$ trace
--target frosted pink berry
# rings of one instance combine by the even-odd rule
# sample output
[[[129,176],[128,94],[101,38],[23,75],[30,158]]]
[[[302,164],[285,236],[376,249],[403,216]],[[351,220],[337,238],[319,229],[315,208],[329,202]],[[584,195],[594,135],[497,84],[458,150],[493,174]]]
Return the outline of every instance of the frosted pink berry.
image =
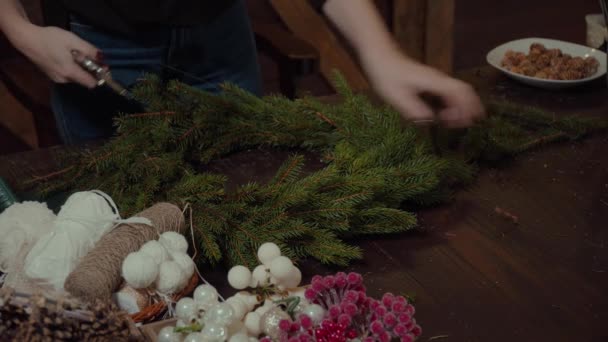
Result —
[[[388,327],[392,327],[397,323],[397,319],[395,315],[392,313],[386,313],[388,314],[384,315],[384,324]]]
[[[345,274],[342,274],[338,273],[335,278],[335,283],[336,287],[341,288],[345,287],[347,284],[347,278]]]
[[[406,313],[401,313],[403,314],[399,314],[398,319],[399,322],[405,324],[409,323],[411,321],[411,317],[410,315]]]
[[[352,317],[353,316],[357,313],[357,307],[355,304],[351,303],[345,303],[343,306],[342,311],[346,314]]]
[[[391,307],[392,311],[395,313],[400,313],[405,312],[406,306],[407,305],[399,301],[394,301]]]
[[[415,341],[415,337],[411,334],[406,334],[405,336],[401,336],[401,342],[411,342]]]
[[[305,315],[301,315],[299,318],[301,324],[304,329],[310,329],[312,326],[312,320],[309,316]]]
[[[305,295],[306,299],[311,300],[315,299],[317,295],[318,292],[312,288],[310,287],[305,290]]]
[[[291,326],[291,322],[288,320],[284,319],[279,322],[279,329],[283,331],[287,332],[289,331]]]
[[[378,339],[379,337],[380,342],[390,342],[391,338],[389,333],[387,331],[383,331],[383,332],[379,334]]]
[[[384,331],[384,328],[382,324],[378,321],[375,321],[371,323],[370,328],[371,332],[375,334],[379,334]]]
[[[415,314],[415,310],[414,306],[410,305],[407,305],[405,309],[405,313],[406,312],[412,316]]]
[[[382,303],[387,307],[391,307],[394,301],[394,296],[393,294],[389,292],[390,293],[385,293],[382,298]]]
[[[422,328],[418,325],[416,325],[411,329],[411,333],[416,337],[420,336],[422,333]]]
[[[352,321],[351,316],[350,316],[347,314],[341,314],[338,318],[338,323],[345,326],[349,326],[350,325]]]
[[[382,305],[379,305],[379,306],[375,308],[374,312],[379,316],[381,317],[385,315],[387,311],[386,307]]]
[[[347,282],[352,285],[355,285],[360,283],[362,278],[360,274],[352,272],[348,274],[347,278]]]
[[[329,310],[329,314],[331,318],[336,318],[340,315],[341,311],[339,305],[333,305]]]
[[[400,337],[405,336],[408,332],[408,331],[407,327],[403,324],[397,324],[394,328],[393,330],[396,335]]]
[[[323,285],[327,288],[333,288],[335,285],[335,280],[333,276],[326,276],[323,280]]]

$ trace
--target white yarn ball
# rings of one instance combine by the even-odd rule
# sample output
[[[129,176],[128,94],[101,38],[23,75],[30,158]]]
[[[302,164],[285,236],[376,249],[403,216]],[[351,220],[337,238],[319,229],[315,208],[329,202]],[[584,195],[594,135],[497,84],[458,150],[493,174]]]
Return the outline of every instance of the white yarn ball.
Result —
[[[170,255],[172,260],[178,264],[185,274],[186,282],[190,279],[194,273],[195,267],[195,263],[189,255],[182,253],[170,251]]]
[[[156,281],[156,289],[160,292],[164,294],[173,294],[179,291],[183,288],[182,285],[184,282],[184,272],[176,262],[172,261],[164,261],[160,266],[158,277]]]
[[[250,270],[247,267],[240,265],[232,267],[229,271],[227,276],[229,284],[235,289],[240,290],[247,288],[250,284],[252,275]]]
[[[270,272],[272,276],[280,280],[286,279],[289,275],[291,271],[294,266],[290,259],[284,256],[280,256],[273,259],[270,264]]]
[[[276,244],[269,242],[262,244],[258,249],[257,255],[259,260],[264,264],[267,265],[275,258],[281,255],[281,252],[279,248]]]
[[[252,273],[252,278],[250,286],[254,288],[260,286],[264,286],[268,285],[270,277],[270,275],[269,271],[265,265],[260,265],[256,267]]]
[[[163,245],[169,250],[175,251],[181,253],[187,254],[188,247],[188,243],[184,236],[176,232],[170,231],[162,233],[158,241]]]
[[[152,284],[159,274],[159,268],[155,261],[145,254],[138,252],[132,252],[124,260],[122,266],[122,276],[128,284],[130,286],[136,289],[146,288]]]
[[[24,243],[28,243],[30,247],[34,245],[37,240],[52,229],[53,223],[56,218],[55,214],[48,208],[46,203],[26,201],[21,203],[15,203],[5,210],[0,215],[0,255],[0,271],[7,273],[10,267],[13,263]]]
[[[169,256],[166,248],[156,240],[152,240],[147,242],[140,248],[139,252],[143,253],[149,256],[154,259],[157,264],[159,265],[163,262],[169,259]]]
[[[262,330],[261,327],[261,316],[259,313],[255,312],[250,312],[245,316],[244,323],[248,333],[252,336],[258,336],[260,335]]]

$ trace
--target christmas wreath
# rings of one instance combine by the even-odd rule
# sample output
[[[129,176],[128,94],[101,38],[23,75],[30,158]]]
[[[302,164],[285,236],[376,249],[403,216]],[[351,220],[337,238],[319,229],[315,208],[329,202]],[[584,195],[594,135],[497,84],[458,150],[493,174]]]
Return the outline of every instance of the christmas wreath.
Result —
[[[446,200],[454,190],[473,181],[477,162],[504,158],[549,142],[579,138],[606,125],[589,119],[571,117],[558,119],[540,110],[503,103],[487,102],[489,117],[475,126],[457,134],[441,135],[439,150],[419,127],[402,122],[399,114],[389,107],[375,104],[365,96],[353,93],[339,74],[334,82],[344,100],[338,104],[328,104],[309,97],[293,100],[278,96],[257,97],[231,85],[226,85],[220,95],[200,91],[177,81],[164,82],[155,76],[145,77],[134,90],[135,98],[148,105],[145,113],[119,115],[116,121],[118,134],[100,148],[67,156],[62,169],[47,176],[37,176],[33,180],[41,194],[92,189],[99,189],[112,195],[124,216],[135,213],[161,200],[192,208],[192,222],[202,264],[224,262],[230,265],[255,265],[257,247],[268,240],[277,243],[287,256],[294,258],[312,257],[324,263],[343,265],[361,256],[361,250],[346,241],[354,236],[396,233],[416,228],[416,215],[404,208],[437,204]],[[236,152],[262,146],[294,151],[269,183],[261,184],[252,182],[238,187],[235,191],[226,191],[227,176],[204,171],[204,166],[214,159]],[[301,151],[311,151],[321,158],[325,167],[312,172],[302,172],[305,160]],[[448,147],[451,142],[462,148],[457,151]]]

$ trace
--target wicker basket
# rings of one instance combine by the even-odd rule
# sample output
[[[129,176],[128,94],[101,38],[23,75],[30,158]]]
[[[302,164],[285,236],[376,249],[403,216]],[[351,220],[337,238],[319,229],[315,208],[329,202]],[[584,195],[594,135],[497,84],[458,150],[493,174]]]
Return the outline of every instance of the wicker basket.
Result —
[[[144,308],[140,311],[131,315],[131,317],[135,323],[148,323],[152,322],[156,320],[164,313],[167,308],[167,303],[160,301]],[[172,297],[173,301],[177,301],[182,298],[187,296],[192,293],[198,284],[198,276],[196,272],[195,272],[189,282],[184,289]]]

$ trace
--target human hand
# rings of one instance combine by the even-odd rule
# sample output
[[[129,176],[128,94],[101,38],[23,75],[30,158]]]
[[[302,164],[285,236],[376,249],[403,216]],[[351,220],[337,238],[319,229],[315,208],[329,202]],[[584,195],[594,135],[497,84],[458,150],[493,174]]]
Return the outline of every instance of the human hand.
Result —
[[[22,30],[19,30],[20,34],[19,39],[12,39],[14,45],[18,49],[44,72],[53,81],[59,83],[75,82],[89,88],[93,88],[97,85],[97,81],[93,76],[83,69],[75,62],[72,55],[72,51],[75,50],[93,59],[99,59],[100,52],[97,48],[70,32],[56,27],[41,27],[30,24]]]
[[[458,128],[470,126],[478,119],[486,115],[481,101],[472,87],[464,82],[450,77],[437,70],[407,58],[395,50],[381,53],[376,52],[371,55],[362,57],[363,65],[373,87],[382,98],[395,108],[407,119],[413,121],[428,121],[438,119],[445,125],[452,128]],[[421,94],[429,94],[439,98],[443,102],[443,107],[437,114],[421,98]]]

